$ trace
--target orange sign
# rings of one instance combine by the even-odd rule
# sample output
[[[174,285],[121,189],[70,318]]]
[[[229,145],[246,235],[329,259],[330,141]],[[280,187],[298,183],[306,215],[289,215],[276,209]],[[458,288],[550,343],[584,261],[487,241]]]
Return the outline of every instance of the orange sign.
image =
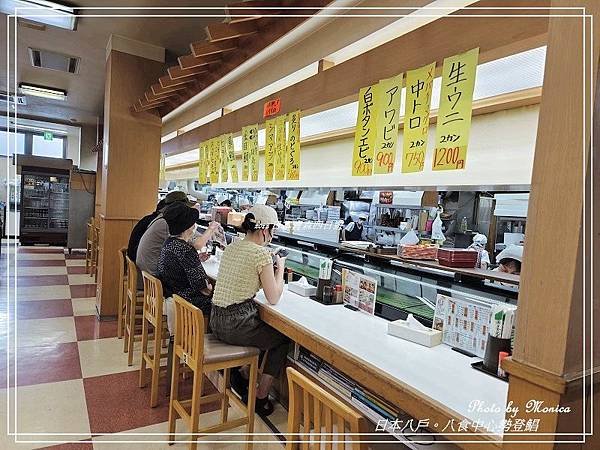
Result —
[[[279,113],[281,109],[281,100],[282,99],[279,98],[269,101],[264,104],[263,115],[264,118],[270,117]]]

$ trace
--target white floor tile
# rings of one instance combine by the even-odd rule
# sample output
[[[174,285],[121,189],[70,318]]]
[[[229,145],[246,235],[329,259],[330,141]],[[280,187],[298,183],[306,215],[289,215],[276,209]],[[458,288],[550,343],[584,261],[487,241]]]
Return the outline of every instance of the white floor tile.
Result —
[[[84,378],[123,372],[138,370],[140,365],[140,352],[141,342],[136,342],[134,348],[133,366],[128,366],[127,361],[127,354],[123,352],[123,339],[114,338],[110,338],[85,341],[78,342],[79,351],[82,374]]]
[[[74,316],[79,316],[96,315],[96,298],[92,297],[90,298],[80,298],[71,300],[72,304],[73,312]]]
[[[71,294],[69,286],[64,285],[52,286],[34,286],[22,287],[17,285],[16,291],[19,301],[32,301],[43,300],[66,299],[71,299]],[[11,288],[8,293],[12,296],[9,298],[13,299],[15,294],[14,288]]]
[[[68,275],[69,286],[70,285],[80,285],[93,284],[94,282],[94,277],[89,275],[90,274],[70,274],[72,275]]]
[[[85,267],[85,259],[66,259],[66,266],[77,266],[81,267],[81,266]]]
[[[64,260],[65,258],[64,254],[54,253],[27,253],[17,252],[17,256],[18,260]]]
[[[67,275],[67,270],[66,266],[49,266],[45,267],[17,267],[17,276],[28,276],[51,275]]]
[[[74,319],[73,317],[57,317],[59,318],[36,319],[19,320],[17,326],[17,345],[21,347],[26,346],[32,346],[51,345],[59,343],[76,342],[77,340]]]

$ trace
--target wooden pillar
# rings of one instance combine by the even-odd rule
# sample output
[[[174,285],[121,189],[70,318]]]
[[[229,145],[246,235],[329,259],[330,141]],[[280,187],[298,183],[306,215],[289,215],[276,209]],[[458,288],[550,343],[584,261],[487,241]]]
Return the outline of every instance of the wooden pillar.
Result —
[[[131,111],[130,107],[159,76],[163,67],[163,63],[119,51],[112,49],[107,57],[104,114],[104,142],[102,155],[100,213],[100,231],[97,296],[97,307],[101,318],[116,316],[117,312],[119,269],[117,250],[127,245],[131,229],[140,218],[154,210],[157,202],[160,156],[161,118],[149,112],[137,113]]]
[[[589,356],[591,331],[589,324],[591,304],[588,290],[583,288],[584,274],[590,266],[583,264],[584,248],[590,246],[590,233],[584,229],[584,168],[589,168],[590,140],[589,119],[593,101],[590,97],[598,68],[600,3],[595,0],[553,0],[552,6],[586,7],[587,14],[594,14],[594,42],[590,41],[590,24],[588,19],[586,42],[583,43],[583,18],[556,17],[550,18],[546,62],[534,160],[523,266],[519,295],[514,356],[504,364],[510,375],[508,401],[520,410],[512,420],[540,420],[537,432],[550,435],[505,435],[504,449],[523,448],[524,444],[510,443],[514,441],[544,441],[525,444],[528,449],[550,449],[556,447],[555,440],[571,441],[560,445],[560,449],[600,448],[589,436],[584,440],[584,401],[587,412],[586,432],[590,432],[590,390],[598,387],[599,376],[595,378],[596,386],[590,386],[584,372],[600,365],[600,358],[586,358],[584,367],[584,329],[586,346],[585,351]],[[544,412],[543,407],[563,408],[562,412],[550,410]],[[536,411],[534,401],[543,402]],[[569,14],[564,9],[554,14]],[[586,283],[591,282],[587,272]],[[584,57],[586,62],[585,73],[583,66]]]

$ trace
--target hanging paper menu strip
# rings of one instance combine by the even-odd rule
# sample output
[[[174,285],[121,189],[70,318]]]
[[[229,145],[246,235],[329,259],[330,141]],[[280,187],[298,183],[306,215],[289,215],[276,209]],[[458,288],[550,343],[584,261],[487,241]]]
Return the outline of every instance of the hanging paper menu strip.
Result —
[[[266,121],[265,126],[265,133],[266,137],[265,146],[265,181],[272,181],[274,176],[274,163],[275,153],[276,139],[275,141],[276,133],[276,121],[273,119]]]
[[[387,174],[393,172],[396,155],[398,132],[400,102],[402,87],[403,73],[394,77],[380,81],[378,85],[380,99],[378,109],[376,113],[377,121],[377,138],[375,146],[374,171],[375,174]]]
[[[220,150],[219,154],[220,156],[220,164],[221,182],[228,182],[228,164],[227,149],[226,136],[221,134],[218,139]]]
[[[165,155],[163,154],[161,154],[160,160],[159,177],[159,181],[163,181],[166,180],[166,172],[165,159]]]
[[[198,180],[200,184],[207,184],[206,169],[206,155],[205,157],[206,147],[204,142],[199,145],[199,153],[198,162],[199,160],[198,168],[199,172],[198,176]]]
[[[287,155],[286,176],[287,180],[300,180],[300,111],[298,110],[288,115],[289,119],[289,125],[287,147]]]
[[[210,167],[210,180],[211,184],[218,183],[219,181],[219,157],[218,152],[219,148],[215,137],[209,141]]]
[[[249,173],[250,147],[248,136],[249,134],[248,127],[243,127],[242,130],[242,181],[247,181],[249,177]]]
[[[407,72],[406,87],[406,98],[404,114],[403,143],[402,173],[406,173],[419,172],[423,170],[428,138],[430,110],[433,82],[435,71],[436,63],[434,62],[426,66],[413,70]]]
[[[258,124],[256,124],[248,127],[249,155],[249,170],[250,168],[251,181],[255,182],[258,181],[259,169],[259,163],[258,140]]]
[[[226,152],[228,169],[231,176],[231,183],[238,183],[238,171],[235,156],[233,141],[233,135],[230,133],[225,136]]]
[[[275,157],[275,180],[285,180],[286,164],[286,119],[286,115],[276,117],[276,134]]]
[[[377,136],[377,120],[376,113],[378,109],[378,93],[379,89],[378,84],[360,89],[359,94],[359,101],[352,166],[352,176],[368,176],[372,175],[373,169],[373,164],[374,148]]]
[[[436,143],[433,161],[433,170],[453,170],[465,168],[471,121],[473,93],[479,52],[479,47],[465,53],[446,58],[443,65],[442,82],[440,101],[436,130]]]

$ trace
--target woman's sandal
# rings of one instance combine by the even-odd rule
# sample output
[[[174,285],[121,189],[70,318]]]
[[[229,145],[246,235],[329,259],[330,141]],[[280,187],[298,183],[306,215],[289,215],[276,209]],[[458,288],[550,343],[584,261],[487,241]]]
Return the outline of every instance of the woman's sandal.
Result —
[[[273,413],[274,407],[272,403],[269,399],[268,394],[265,398],[259,399],[261,398],[256,398],[255,407],[255,411],[258,415],[263,416],[268,416]]]

